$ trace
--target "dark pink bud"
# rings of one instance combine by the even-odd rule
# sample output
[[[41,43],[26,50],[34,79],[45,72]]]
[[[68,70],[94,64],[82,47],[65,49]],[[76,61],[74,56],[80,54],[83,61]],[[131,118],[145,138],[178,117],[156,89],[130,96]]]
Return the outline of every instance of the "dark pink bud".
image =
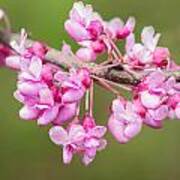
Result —
[[[93,119],[90,115],[86,114],[83,119],[83,126],[86,130],[94,128],[96,126],[94,118]]]
[[[168,49],[169,48],[165,48],[159,47],[154,51],[153,57],[154,55],[153,59],[154,57],[154,63],[160,67],[162,67],[167,66],[168,62],[168,58],[170,57],[170,53]]]
[[[81,80],[81,81],[85,88],[89,88],[91,84],[91,82],[90,73],[88,69],[84,68],[82,70],[81,68],[78,72],[78,76]]]
[[[103,26],[101,22],[97,20],[95,21],[91,21],[91,22],[87,29],[89,32],[91,36],[92,40],[95,40],[102,34],[103,30]]]

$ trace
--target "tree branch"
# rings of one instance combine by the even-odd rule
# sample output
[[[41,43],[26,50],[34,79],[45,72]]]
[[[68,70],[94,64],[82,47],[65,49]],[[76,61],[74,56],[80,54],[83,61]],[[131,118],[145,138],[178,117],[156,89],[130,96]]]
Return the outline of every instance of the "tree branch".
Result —
[[[94,71],[94,69],[98,69],[99,65],[95,63],[89,63],[80,61],[77,57],[72,54],[67,53],[63,53],[60,51],[56,49],[49,47],[48,46],[48,51],[45,57],[46,61],[57,65],[67,70],[71,67],[84,68],[88,68],[92,74],[94,77],[94,75],[100,78],[119,84],[123,84],[131,86],[137,85],[141,80],[141,78],[145,75],[141,73],[138,74],[140,75],[138,79],[132,76],[126,72],[120,64],[118,64],[114,67],[100,68],[100,70]],[[10,42],[15,40],[16,41],[20,41],[20,35],[15,33],[7,34],[1,31],[0,34],[0,41],[10,47]],[[177,72],[166,72],[167,76],[175,76],[177,81],[180,82],[180,71],[175,71]],[[35,41],[28,39],[26,42],[27,47],[34,43]]]

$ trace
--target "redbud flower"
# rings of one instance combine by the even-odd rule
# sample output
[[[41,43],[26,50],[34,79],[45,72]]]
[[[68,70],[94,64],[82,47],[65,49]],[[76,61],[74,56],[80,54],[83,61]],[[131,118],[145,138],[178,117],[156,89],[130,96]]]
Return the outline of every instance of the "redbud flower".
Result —
[[[130,17],[127,21],[125,25],[124,22],[119,18],[114,18],[110,21],[106,23],[106,30],[108,34],[109,32],[110,37],[112,37],[114,39],[124,39],[128,37],[134,30],[135,26],[135,19],[132,17]]]
[[[65,28],[72,38],[78,42],[84,41],[86,40],[97,39],[97,38],[101,33],[103,29],[101,22],[102,20],[99,14],[93,11],[93,9],[91,5],[84,5],[83,2],[75,2],[72,9],[70,12],[70,19],[65,22]]]
[[[81,149],[79,145],[83,140],[85,136],[85,132],[84,128],[80,125],[76,124],[72,124],[66,131],[63,127],[59,126],[55,126],[53,127],[49,130],[49,134],[50,138],[55,144],[63,147],[63,161],[65,164],[69,164],[71,161],[73,157],[73,155],[79,152],[81,152]]]
[[[165,120],[168,116],[172,118],[178,117],[179,99],[179,94],[180,90],[176,81],[174,77],[166,77],[166,75],[161,71],[157,71],[151,73],[142,81],[138,87],[135,92],[135,102],[139,102],[137,108],[138,112],[142,115],[142,118],[144,118],[144,123],[152,127],[157,128],[161,128],[162,126],[163,120]],[[141,110],[143,109],[145,110],[142,114]]]
[[[83,118],[83,126],[85,130],[86,134],[85,133],[85,138],[83,144],[84,149],[83,162],[86,166],[87,165],[93,161],[96,155],[96,152],[105,149],[106,145],[107,145],[107,141],[106,140],[102,138],[105,134],[107,130],[106,127],[102,126],[96,126],[95,121],[91,116],[87,115]]]
[[[78,123],[73,123],[69,125],[67,129],[62,128],[64,127],[59,126],[55,126],[50,129],[49,132],[50,139],[57,145],[59,145],[63,147],[63,160],[65,164],[66,164],[70,163],[74,154],[78,154],[83,156],[82,162],[86,165],[87,165],[93,161],[96,155],[96,152],[99,151],[103,150],[106,146],[107,143],[105,139],[102,138],[106,132],[106,128],[103,126],[96,126],[95,121],[93,118],[88,115],[86,115],[83,119],[82,125]]]
[[[135,39],[134,34],[132,34],[127,37],[126,44],[126,54],[125,58],[127,62],[132,64],[132,66],[136,67],[140,66],[151,67],[149,66],[161,67],[165,67],[167,66],[170,55],[169,50],[166,48],[157,47],[158,42],[160,37],[160,34],[159,33],[155,34],[155,32],[154,28],[150,26],[151,27],[145,27],[142,32],[141,35],[141,39],[142,43],[135,43]]]
[[[134,104],[123,99],[117,99],[113,101],[112,106],[112,113],[109,119],[108,125],[109,129],[118,142],[122,143],[126,143],[140,133],[142,126],[142,120],[140,116],[136,111],[136,108]]]

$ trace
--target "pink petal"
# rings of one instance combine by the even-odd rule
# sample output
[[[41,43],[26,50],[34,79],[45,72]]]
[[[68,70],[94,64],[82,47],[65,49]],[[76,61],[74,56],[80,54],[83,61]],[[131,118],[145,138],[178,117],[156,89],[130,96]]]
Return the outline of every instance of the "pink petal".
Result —
[[[163,62],[164,61],[168,62],[167,61],[167,60],[170,56],[170,52],[169,52],[168,48],[165,48],[160,47],[156,48],[153,55],[154,55],[154,63],[155,63],[160,66],[162,65],[163,66],[164,65]]]
[[[65,23],[65,28],[66,30],[73,39],[78,42],[80,41],[84,41],[85,40],[90,39],[90,36],[88,32],[83,26],[76,22],[75,21],[67,20]]]
[[[98,139],[94,138],[89,138],[84,142],[84,146],[87,148],[97,148],[100,144]]]
[[[59,111],[59,106],[55,106],[49,109],[45,110],[44,110],[43,114],[40,116],[37,122],[38,122],[38,125],[46,125],[53,121],[57,116]]]
[[[84,96],[84,92],[83,89],[76,90],[72,89],[67,90],[63,95],[62,98],[62,102],[67,103],[71,103],[78,102],[80,100],[82,100],[80,99]]]
[[[96,149],[99,151],[101,151],[105,149],[107,145],[107,140],[105,139],[101,139],[99,143],[99,147]]]
[[[90,132],[91,135],[92,133],[92,136],[99,138],[103,137],[105,134],[107,130],[107,128],[103,126],[97,126],[93,128]]]
[[[129,17],[125,25],[125,27],[127,27],[130,32],[131,33],[132,33],[135,27],[136,21],[134,17]]]
[[[6,65],[11,68],[16,69],[20,69],[20,57],[18,56],[11,56],[7,57],[5,61],[6,61]]]
[[[41,59],[37,57],[33,57],[31,60],[30,66],[29,69],[30,72],[34,77],[39,78],[42,70],[42,60]]]
[[[125,129],[124,133],[128,138],[132,138],[136,136],[138,134],[139,134],[142,128],[142,121],[141,120],[137,120],[137,122],[133,123],[131,123],[128,125],[127,126]]]
[[[141,101],[143,105],[147,108],[156,108],[160,105],[161,101],[160,97],[156,95],[151,94],[147,91],[145,91],[141,93]]]
[[[67,146],[66,145],[63,149],[63,161],[65,164],[69,164],[72,160],[73,156],[73,151],[71,150],[72,149]]]
[[[51,107],[54,103],[54,100],[52,92],[47,88],[43,88],[45,89],[41,89],[39,92],[40,100],[40,104],[51,105]]]
[[[145,27],[142,32],[142,35],[141,36],[143,44],[149,49],[149,50],[154,51],[158,43],[160,36],[160,34],[155,35],[155,31],[153,27],[151,26],[147,27]]]
[[[156,129],[162,128],[162,121],[157,121],[151,117],[151,115],[147,113],[145,118],[143,122],[147,125],[153,128],[158,128]]]
[[[124,24],[122,20],[119,18],[114,18],[109,22],[107,24],[107,29],[111,34],[112,38],[116,38],[116,37],[118,30],[122,28]]]
[[[166,79],[166,78],[165,74],[161,71],[156,71],[152,72],[149,76],[148,75],[145,81],[145,83],[147,83],[150,88],[156,88],[162,85]]]
[[[67,132],[63,127],[59,126],[56,126],[52,127],[49,131],[49,136],[53,143],[55,143],[57,145],[62,145],[66,143],[68,139],[68,135]]]
[[[82,161],[84,165],[88,166],[94,159],[96,157],[89,157],[89,156],[85,154],[83,157]]]
[[[22,108],[21,109],[19,112],[19,114],[22,119],[29,120],[36,119],[38,117],[39,111],[38,111],[34,108],[27,106],[25,106]]]
[[[112,111],[115,113],[120,113],[124,111],[125,109],[124,105],[125,107],[125,101],[120,99],[115,99],[114,101],[113,99],[112,107]]]
[[[122,124],[123,123],[115,119],[114,118],[112,115],[109,120],[108,125],[110,131],[115,138],[119,143],[126,143],[130,140],[125,136],[124,135],[124,125]]]
[[[85,136],[85,131],[83,127],[83,126],[75,124],[74,124],[70,126],[69,133],[69,137],[72,142],[78,142],[83,140]]]
[[[26,95],[38,95],[40,88],[42,88],[41,84],[28,82],[21,82],[23,83],[18,83],[17,87],[18,85],[18,90],[22,93]]]
[[[168,111],[168,106],[167,105],[164,105],[160,106],[155,112],[155,116],[153,117],[157,120],[161,120],[165,119],[168,115],[169,109]]]
[[[93,50],[89,48],[80,48],[76,53],[76,55],[80,60],[89,62],[90,61],[95,61],[97,57]]]
[[[76,113],[77,104],[75,103],[71,103],[73,104],[68,104],[61,107],[60,106],[59,113],[57,119],[52,122],[55,124],[61,124],[68,120],[70,120]]]
[[[133,48],[135,44],[135,38],[134,34],[130,34],[127,38],[126,41],[126,45],[125,46],[127,54],[128,53],[130,53],[130,52]]]

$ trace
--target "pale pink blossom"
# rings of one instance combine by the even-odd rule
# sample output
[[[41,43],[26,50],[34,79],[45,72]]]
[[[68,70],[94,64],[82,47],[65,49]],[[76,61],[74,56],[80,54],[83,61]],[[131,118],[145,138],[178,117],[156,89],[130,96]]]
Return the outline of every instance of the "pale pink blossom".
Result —
[[[178,115],[180,97],[179,94],[180,94],[180,90],[179,85],[174,77],[167,77],[165,73],[163,73],[163,71],[158,70],[156,71],[151,73],[147,76],[145,77],[143,81],[139,84],[134,92],[135,99],[133,100],[139,104],[137,105],[136,105],[138,113],[140,114],[143,119],[143,122],[148,125],[155,128],[161,128],[163,124],[163,122],[167,117],[174,118],[179,117],[179,113]]]
[[[82,160],[85,165],[87,165],[93,161],[96,155],[97,150],[98,151],[101,151],[106,148],[107,142],[103,137],[105,134],[107,130],[106,127],[102,126],[97,126],[95,123],[95,121],[91,116],[87,115],[83,118],[83,126],[85,130],[86,133],[85,138],[83,144],[84,149],[83,160]]]
[[[81,60],[86,61],[88,62],[89,61],[95,61],[97,57],[96,53],[92,50],[94,49],[88,48],[81,48],[76,52],[76,56]]]
[[[38,61],[43,61],[44,58],[47,51],[47,48],[42,43],[38,42],[36,42],[30,46],[26,47],[25,43],[27,39],[27,34],[23,28],[21,31],[20,41],[19,42],[13,41],[11,43],[11,47],[19,54],[17,55],[12,55],[6,58],[6,65],[11,68],[18,70],[23,70],[23,71],[30,67],[30,63],[31,65],[31,60],[36,59],[41,59]]]
[[[70,119],[76,114],[77,109],[77,105],[83,97],[86,91],[90,87],[91,81],[89,71],[86,69],[80,69],[76,70],[72,68],[69,73],[64,73],[58,66],[52,65],[48,63],[44,63],[43,58],[46,52],[44,46],[39,43],[36,43],[29,47],[24,49],[23,43],[23,39],[19,46],[19,51],[22,50],[22,54],[19,54],[20,64],[20,71],[18,77],[17,89],[14,95],[17,100],[24,104],[24,107],[20,111],[20,117],[27,120],[36,119],[39,125],[46,125],[50,123],[61,124]]]
[[[85,165],[89,165],[94,159],[96,155],[96,152],[99,151],[103,150],[106,146],[106,140],[102,138],[106,132],[106,128],[103,126],[96,126],[95,122],[93,118],[87,115],[83,118],[83,123],[82,125],[77,122],[78,123],[71,123],[66,130],[63,127],[59,126],[55,126],[50,129],[49,134],[49,135],[51,139],[55,144],[63,147],[63,160],[65,164],[66,164],[70,163],[74,154],[82,155],[82,161]]]
[[[131,17],[130,17],[124,25],[124,22],[119,18],[114,18],[108,22],[105,23],[105,28],[107,32],[110,36],[111,38],[116,39],[124,39],[128,37],[131,33],[133,33],[135,26],[135,18]]]
[[[57,145],[60,146],[62,146],[63,150],[63,161],[65,164],[69,164],[70,163],[72,159],[74,154],[79,153],[82,151],[81,145],[83,140],[85,137],[85,131],[83,127],[83,126],[76,124],[72,124],[67,130],[60,126],[55,126],[50,129],[49,132],[50,139]]]
[[[142,120],[140,116],[136,111],[136,108],[134,104],[128,101],[126,101],[123,99],[117,99],[113,101],[111,111],[112,109],[112,113],[109,119],[108,125],[109,129],[118,142],[122,143],[126,143],[140,133],[142,126]]]
[[[160,36],[160,34],[159,33],[155,34],[155,31],[153,27],[149,26],[144,28],[141,34],[141,43],[136,43],[134,34],[132,34],[127,37],[126,44],[126,53],[125,57],[126,61],[134,67],[145,66],[146,68],[157,67],[166,67],[168,64],[170,60],[169,61],[170,54],[168,49],[167,48],[159,47],[158,46],[157,47]]]
[[[65,28],[69,35],[78,42],[84,41],[87,40],[96,40],[98,37],[102,32],[103,31],[102,20],[99,14],[93,11],[93,9],[91,5],[84,5],[83,2],[79,1],[81,2],[75,2],[70,12],[69,18],[65,23]]]
[[[106,47],[102,39],[102,35],[104,34],[104,30],[103,21],[99,14],[93,11],[93,9],[91,5],[84,5],[82,1],[74,3],[74,4],[70,12],[69,18],[65,23],[65,28],[66,30],[69,34],[78,44],[82,46],[83,47],[79,49],[76,54],[81,60],[88,61],[94,61],[96,58],[97,54],[99,54],[105,51]]]

